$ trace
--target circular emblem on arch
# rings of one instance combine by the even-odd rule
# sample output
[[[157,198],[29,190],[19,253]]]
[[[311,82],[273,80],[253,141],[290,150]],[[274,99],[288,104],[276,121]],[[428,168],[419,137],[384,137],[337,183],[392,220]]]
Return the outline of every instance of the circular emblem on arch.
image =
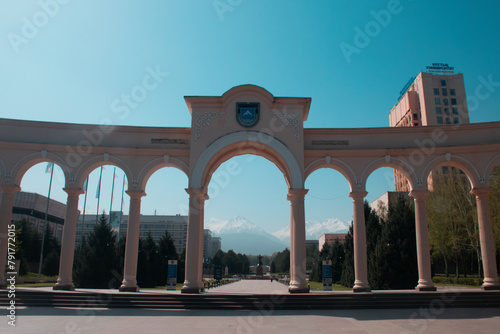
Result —
[[[239,124],[245,127],[249,128],[254,126],[258,123],[260,115],[260,103],[255,102],[249,103],[238,102],[236,105],[236,117]]]

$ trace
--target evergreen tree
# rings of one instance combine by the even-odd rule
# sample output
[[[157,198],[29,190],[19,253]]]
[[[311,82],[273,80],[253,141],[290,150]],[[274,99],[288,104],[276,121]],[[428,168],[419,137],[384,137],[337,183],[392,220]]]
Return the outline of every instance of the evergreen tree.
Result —
[[[94,288],[114,288],[118,287],[119,283],[115,276],[118,265],[115,247],[115,236],[107,219],[103,211],[98,223],[94,227],[94,231],[89,234],[87,238],[83,238],[82,244],[75,257],[75,264],[73,274],[74,283],[79,287]]]
[[[147,239],[139,239],[139,252],[138,261],[137,280],[139,287],[155,287],[158,285],[166,285],[165,281],[162,282],[162,277],[161,273],[166,268],[161,266],[161,261],[157,246],[150,233],[148,233]]]
[[[165,234],[160,238],[159,242],[158,247],[162,270],[159,276],[160,281],[157,284],[162,286],[166,284],[166,281],[168,269],[168,260],[178,260],[179,254],[178,256],[176,248],[174,242],[170,235],[168,231],[165,231]],[[178,269],[179,271],[179,264]]]
[[[50,225],[47,224],[45,231],[43,257],[42,274],[49,276],[53,276],[58,275],[59,269],[60,251],[61,247],[57,239],[52,236]]]
[[[345,262],[344,260],[343,267],[340,282],[342,286],[349,287],[353,287],[354,282],[355,278],[354,271],[354,255],[353,232],[353,223],[351,225],[345,239],[344,244]]]
[[[271,273],[275,273],[277,272],[276,270],[276,266],[274,261],[272,261],[271,264],[270,269]]]
[[[382,288],[381,284],[383,279],[383,273],[381,269],[383,265],[384,260],[381,255],[381,248],[380,244],[381,242],[382,226],[381,222],[383,222],[376,212],[372,209],[366,200],[364,205],[366,228],[367,254],[368,280],[372,289],[380,289]]]
[[[185,263],[186,253],[185,248],[181,254],[179,254],[178,261],[177,284],[178,283],[183,283],[185,279]]]
[[[415,218],[413,205],[407,197],[399,196],[395,205],[389,208],[387,223],[383,224],[380,245],[382,258],[385,260],[379,268],[382,272],[382,281],[378,288],[393,289],[412,289],[417,285],[418,277],[417,258],[416,253]]]

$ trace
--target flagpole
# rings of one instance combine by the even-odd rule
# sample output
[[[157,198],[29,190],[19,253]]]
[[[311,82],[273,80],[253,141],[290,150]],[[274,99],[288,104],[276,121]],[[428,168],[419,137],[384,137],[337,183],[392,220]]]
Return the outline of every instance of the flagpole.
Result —
[[[113,176],[112,189],[111,193],[110,208],[109,212],[110,218],[111,220],[111,214],[113,201],[113,197],[115,181],[116,167],[114,169]]]
[[[51,168],[51,172],[49,186],[47,198],[46,208],[45,215],[44,224],[45,228],[42,235],[41,251],[40,258],[38,274],[38,281],[40,280],[42,267],[43,259],[43,254],[45,238],[46,231],[47,227],[48,217],[48,212],[50,200],[50,196],[52,183],[54,167],[54,165],[52,162]]]
[[[88,186],[89,176],[87,176],[84,186],[84,194],[85,192],[83,208],[82,223],[82,229],[81,240],[83,241],[84,234],[84,230],[85,212],[86,208],[87,192]]]
[[[98,184],[97,193],[97,200],[98,198],[97,205],[96,220],[96,224],[97,224],[99,220],[98,221],[99,211],[100,194],[101,186],[101,180],[102,176],[103,166],[101,166],[100,173],[100,175]]]

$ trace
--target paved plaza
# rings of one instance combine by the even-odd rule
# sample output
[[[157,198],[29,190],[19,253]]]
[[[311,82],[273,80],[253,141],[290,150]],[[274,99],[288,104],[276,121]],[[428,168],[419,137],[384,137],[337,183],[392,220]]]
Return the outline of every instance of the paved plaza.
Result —
[[[474,309],[466,308],[444,309],[435,304],[427,308],[415,309],[353,310],[252,310],[169,310],[147,309],[88,309],[39,307],[17,308],[16,328],[7,325],[7,312],[4,308],[0,312],[3,319],[0,325],[0,333],[52,333],[56,334],[71,333],[87,334],[94,333],[184,333],[302,333],[381,333],[385,334],[422,333],[437,333],[441,334],[452,333],[497,333],[500,326],[500,308],[480,308]],[[235,294],[242,293],[281,294],[287,293],[287,287],[277,282],[246,280],[210,290],[208,294]],[[155,291],[143,291],[147,293],[170,294],[179,292]],[[334,293],[352,293],[347,291]]]

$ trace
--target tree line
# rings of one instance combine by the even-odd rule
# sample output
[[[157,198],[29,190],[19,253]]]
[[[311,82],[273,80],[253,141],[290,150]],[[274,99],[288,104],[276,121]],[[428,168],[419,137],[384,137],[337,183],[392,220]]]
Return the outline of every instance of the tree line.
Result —
[[[84,238],[75,253],[73,272],[73,281],[76,287],[95,288],[118,288],[121,283],[123,270],[126,238],[122,238],[116,243],[116,238],[104,212],[91,233]],[[145,239],[139,239],[139,249],[137,265],[137,283],[139,287],[146,288],[166,285],[167,276],[168,260],[178,260],[178,267],[177,282],[181,284],[184,280],[184,266],[185,252],[178,255],[173,240],[166,230],[157,244],[149,233]]]

